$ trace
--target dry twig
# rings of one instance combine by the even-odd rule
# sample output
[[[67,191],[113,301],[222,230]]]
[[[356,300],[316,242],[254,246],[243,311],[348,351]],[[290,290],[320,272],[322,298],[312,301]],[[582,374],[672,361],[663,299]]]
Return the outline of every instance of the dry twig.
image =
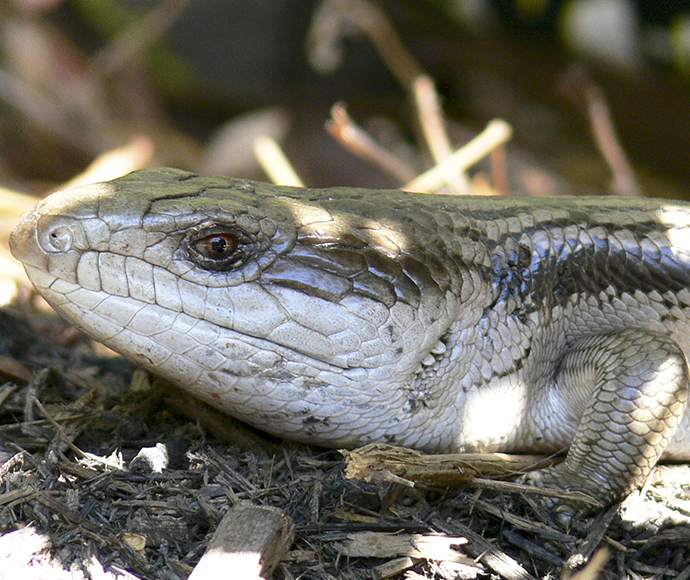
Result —
[[[433,158],[436,164],[443,162],[453,154],[453,148],[445,128],[445,124],[439,98],[433,79],[427,75],[421,75],[414,80],[413,89],[418,116],[425,140],[428,145]],[[470,193],[470,185],[464,171],[448,171],[444,177],[452,193],[461,193],[466,194]]]
[[[369,37],[382,59],[401,84],[411,93],[414,79],[423,74],[423,69],[412,55],[408,52],[396,31],[384,13],[372,4],[364,0],[326,0],[316,13],[310,34],[310,43],[318,54],[332,54],[334,46],[338,41],[344,27],[338,25],[338,17],[361,30]],[[323,48],[324,43],[329,47]],[[338,58],[331,57],[331,61]]]
[[[347,477],[364,481],[395,481],[411,488],[417,482],[435,486],[449,486],[461,484],[480,476],[486,477],[511,475],[544,463],[546,457],[533,455],[514,455],[494,453],[469,453],[426,455],[410,449],[380,444],[372,444],[350,451],[341,451],[345,457],[347,465],[345,473]]]
[[[560,83],[562,90],[573,100],[585,108],[590,122],[592,134],[601,153],[608,164],[613,176],[612,189],[616,194],[630,196],[640,196],[642,193],[631,165],[620,142],[604,92],[591,78],[582,67],[574,67],[567,71]]]
[[[274,184],[298,187],[305,187],[303,182],[275,139],[267,136],[263,136],[257,138],[254,142],[254,149],[255,155],[263,169]]]
[[[331,108],[331,119],[327,121],[326,127],[330,134],[349,150],[364,159],[372,163],[404,183],[414,178],[415,173],[403,162],[388,150],[379,144],[363,129],[352,120],[347,113],[345,106],[341,103],[338,103]]]
[[[512,134],[512,130],[509,124],[499,119],[495,119],[489,123],[482,133],[478,135],[448,158],[431,169],[405,184],[402,189],[407,191],[430,192],[437,190],[443,184],[446,174],[450,171],[462,172],[488,154],[496,147],[506,142]]]

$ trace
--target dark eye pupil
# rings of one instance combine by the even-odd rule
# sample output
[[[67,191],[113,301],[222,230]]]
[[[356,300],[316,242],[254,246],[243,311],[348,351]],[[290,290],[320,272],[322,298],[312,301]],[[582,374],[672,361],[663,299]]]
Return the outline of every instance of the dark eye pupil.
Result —
[[[222,234],[213,234],[201,239],[197,241],[196,246],[199,252],[208,258],[217,260],[227,258],[232,254],[236,247],[236,241],[230,234],[224,233]]]
[[[227,243],[226,240],[220,237],[218,237],[211,240],[210,245],[212,251],[217,254],[223,254],[227,247]]]

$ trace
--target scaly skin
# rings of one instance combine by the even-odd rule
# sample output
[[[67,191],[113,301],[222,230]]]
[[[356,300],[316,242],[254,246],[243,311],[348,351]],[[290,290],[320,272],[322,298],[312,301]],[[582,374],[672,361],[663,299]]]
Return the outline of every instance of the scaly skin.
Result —
[[[379,441],[439,452],[464,451],[550,452],[571,446],[566,462],[532,477],[547,484],[583,490],[609,502],[641,483],[661,455],[690,460],[690,419],[686,411],[690,335],[690,205],[680,202],[610,198],[467,198],[339,188],[323,190],[295,189],[221,177],[199,177],[177,169],[140,170],[118,180],[55,193],[24,217],[11,236],[11,247],[39,291],[64,318],[135,362],[163,376],[228,413],[276,435],[320,445],[349,447]]]

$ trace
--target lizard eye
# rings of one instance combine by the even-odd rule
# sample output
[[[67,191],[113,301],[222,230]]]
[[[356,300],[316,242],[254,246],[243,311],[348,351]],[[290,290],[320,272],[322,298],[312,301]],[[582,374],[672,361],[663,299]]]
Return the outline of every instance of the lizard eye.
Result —
[[[193,242],[193,246],[199,253],[212,260],[225,260],[231,256],[237,246],[237,241],[234,236],[228,233],[217,233],[205,236]]]
[[[186,244],[190,258],[200,266],[206,269],[220,271],[241,266],[251,253],[252,243],[241,231],[217,226],[199,231],[194,234],[188,239]]]

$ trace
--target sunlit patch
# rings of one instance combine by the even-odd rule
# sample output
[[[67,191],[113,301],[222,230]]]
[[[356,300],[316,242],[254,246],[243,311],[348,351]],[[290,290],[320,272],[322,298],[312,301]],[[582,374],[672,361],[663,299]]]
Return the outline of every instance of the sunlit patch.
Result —
[[[658,211],[657,215],[659,223],[669,226],[674,226],[678,228],[686,228],[690,226],[690,213],[686,209],[669,206],[668,207]]]
[[[670,229],[664,233],[669,242],[671,250],[675,255],[690,253],[690,212],[684,209],[670,206],[657,212],[658,221],[662,224],[670,227]]]
[[[462,423],[463,427],[459,443],[464,443],[468,448],[475,447],[479,450],[490,451],[509,441],[520,437],[515,428],[521,423],[521,419],[526,411],[526,406],[528,399],[525,386],[522,382],[518,382],[513,375],[496,379],[478,389],[467,391]]]
[[[285,198],[284,203],[294,216],[301,229],[306,232],[313,230],[323,236],[331,237],[335,239],[345,238],[355,232],[370,245],[390,256],[397,256],[410,249],[410,242],[407,236],[401,232],[398,224],[388,224],[372,219],[352,218],[346,213],[334,214],[327,210],[312,204],[289,198]]]
[[[690,227],[684,228],[675,228],[665,232],[670,244],[671,250],[675,253],[681,253],[686,254],[690,252]]]
[[[376,246],[381,250],[385,251],[391,255],[398,255],[409,250],[409,238],[396,227],[391,227],[374,220],[365,220],[364,225],[367,229],[368,239],[371,244]]]
[[[328,223],[333,221],[333,215],[325,209],[316,205],[289,198],[283,198],[285,204],[296,218],[296,222],[303,226],[321,223]]]

